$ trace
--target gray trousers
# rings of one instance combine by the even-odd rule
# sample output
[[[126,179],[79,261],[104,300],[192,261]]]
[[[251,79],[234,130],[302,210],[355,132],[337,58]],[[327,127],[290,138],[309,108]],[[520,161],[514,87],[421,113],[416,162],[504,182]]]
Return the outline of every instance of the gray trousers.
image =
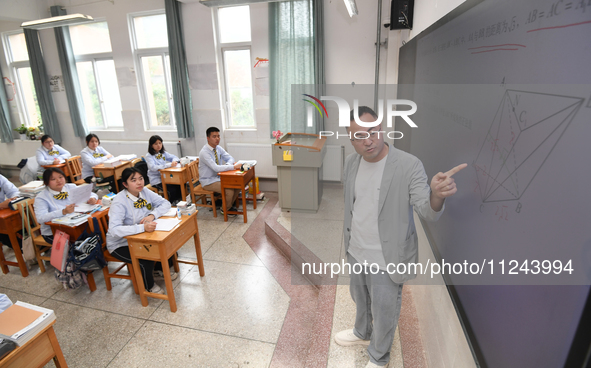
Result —
[[[360,274],[351,273],[350,293],[356,305],[356,317],[353,332],[359,338],[370,341],[367,351],[371,362],[378,365],[386,365],[390,359],[390,353],[400,313],[401,305],[402,284],[397,284],[392,281],[387,273],[381,271],[374,275],[368,267]],[[358,261],[347,252],[348,262],[353,266]]]

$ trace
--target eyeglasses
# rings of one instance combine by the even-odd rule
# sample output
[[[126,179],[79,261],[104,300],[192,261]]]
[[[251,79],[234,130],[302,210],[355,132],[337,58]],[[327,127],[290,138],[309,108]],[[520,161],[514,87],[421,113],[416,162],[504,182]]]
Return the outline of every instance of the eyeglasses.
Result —
[[[355,134],[361,133],[367,135],[364,137],[358,138],[352,138],[350,139],[353,144],[358,144],[368,139],[374,140],[379,138],[379,134],[384,132],[382,132],[377,130],[372,130],[368,131],[359,131],[354,133],[352,137],[355,137]]]

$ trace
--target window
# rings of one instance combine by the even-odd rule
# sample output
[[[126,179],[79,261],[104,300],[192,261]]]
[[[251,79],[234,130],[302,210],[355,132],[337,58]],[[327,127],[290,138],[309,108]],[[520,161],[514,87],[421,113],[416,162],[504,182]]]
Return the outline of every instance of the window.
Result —
[[[132,43],[139,77],[143,108],[145,112],[148,129],[169,130],[175,129],[170,71],[170,63],[166,22],[165,14],[132,15],[130,22],[132,32]]]
[[[78,25],[69,27],[73,50],[76,60],[76,67],[80,84],[87,124],[90,130],[116,128],[123,128],[123,122],[121,113],[122,109],[120,96],[113,58],[107,22],[96,22],[88,24]]]
[[[17,33],[9,33],[5,34],[4,41],[9,67],[16,89],[16,98],[22,123],[29,127],[36,127],[41,125],[41,116],[32,76],[24,33],[20,32]]]
[[[256,127],[254,115],[254,100],[251,55],[251,34],[249,5],[219,8],[217,12],[218,38],[218,55],[223,62],[223,89],[222,94],[228,128],[252,128]]]

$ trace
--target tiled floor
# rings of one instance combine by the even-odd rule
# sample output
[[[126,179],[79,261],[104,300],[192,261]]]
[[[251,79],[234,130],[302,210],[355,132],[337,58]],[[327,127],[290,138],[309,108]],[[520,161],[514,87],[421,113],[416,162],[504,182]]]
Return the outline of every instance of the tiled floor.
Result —
[[[14,267],[9,274],[0,275],[0,292],[5,293],[14,301],[20,300],[53,309],[57,315],[56,333],[69,367],[300,367],[364,367],[368,359],[364,348],[342,348],[331,341],[335,333],[353,325],[354,307],[346,285],[337,285],[334,301],[333,319],[326,324],[328,329],[332,327],[330,344],[313,359],[307,358],[307,364],[289,360],[289,347],[299,347],[297,330],[301,321],[294,316],[306,309],[295,296],[306,298],[311,287],[284,283],[276,263],[268,262],[273,257],[267,249],[258,245],[256,241],[265,242],[264,235],[242,236],[251,228],[261,226],[257,215],[269,216],[272,208],[264,209],[266,204],[275,206],[276,194],[268,193],[268,198],[255,210],[249,205],[248,224],[239,216],[225,223],[222,216],[215,217],[206,209],[199,211],[198,218],[206,276],[200,277],[196,266],[181,265],[180,277],[173,282],[178,308],[176,313],[171,313],[168,302],[149,298],[149,307],[142,306],[129,281],[114,279],[112,291],[106,291],[102,273],[95,272],[97,290],[91,294],[86,286],[72,292],[64,291],[54,278],[51,266],[47,273],[40,273],[37,266],[33,266],[29,277],[23,278]],[[296,231],[309,245],[315,234],[324,238],[316,252],[329,262],[342,256],[342,192],[339,187],[326,188],[319,214],[300,216],[295,221],[288,213],[282,213],[278,221],[286,226],[303,227]],[[391,367],[403,367],[398,331],[393,347]],[[195,258],[192,238],[179,252],[183,257]],[[11,250],[4,246],[4,253],[9,257]],[[306,233],[306,226],[317,230]]]

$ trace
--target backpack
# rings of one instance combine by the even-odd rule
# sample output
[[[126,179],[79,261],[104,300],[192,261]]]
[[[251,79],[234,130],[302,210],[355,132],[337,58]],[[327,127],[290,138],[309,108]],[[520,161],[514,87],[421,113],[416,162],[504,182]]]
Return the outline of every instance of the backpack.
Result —
[[[65,271],[61,272],[56,269],[55,274],[56,280],[61,283],[66,290],[71,290],[79,288],[83,284],[87,284],[86,272],[91,272],[95,270],[99,270],[106,266],[106,262],[103,255],[99,224],[97,218],[92,218],[94,231],[90,234],[88,226],[74,244],[70,247]]]
[[[76,270],[73,262],[69,261],[68,260],[65,271],[63,273],[56,269],[55,272],[55,277],[58,282],[61,283],[65,290],[74,290],[87,283],[86,275],[82,272],[80,270]]]
[[[142,156],[142,160],[141,160],[134,165],[134,167],[140,170],[144,179],[144,184],[147,185],[149,184],[149,179],[147,174],[148,172],[148,166],[144,158]]]

